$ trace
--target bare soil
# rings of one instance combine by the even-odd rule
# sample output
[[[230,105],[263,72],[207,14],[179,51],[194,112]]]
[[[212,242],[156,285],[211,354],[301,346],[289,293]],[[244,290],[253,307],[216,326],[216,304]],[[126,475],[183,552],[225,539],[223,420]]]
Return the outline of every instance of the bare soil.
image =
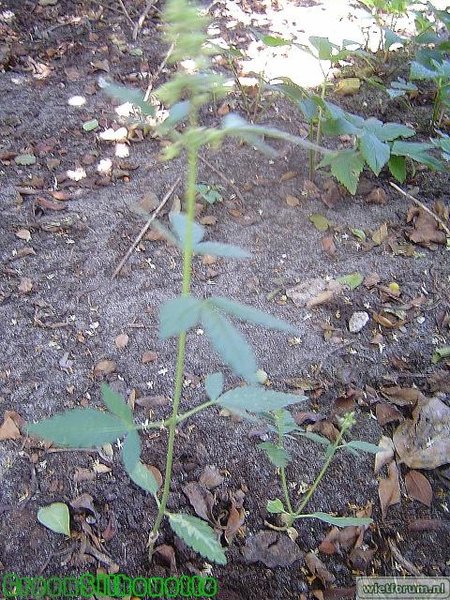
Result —
[[[0,20],[2,67],[0,75],[0,219],[0,415],[15,410],[25,422],[37,420],[76,406],[101,407],[100,386],[102,379],[135,403],[136,420],[168,416],[171,404],[139,407],[139,397],[172,397],[176,341],[158,339],[158,308],[180,292],[180,252],[163,242],[144,238],[117,278],[111,276],[145,221],[134,209],[145,194],[153,193],[159,202],[184,170],[183,157],[164,164],[159,159],[161,143],[150,135],[129,143],[130,157],[115,158],[113,145],[82,129],[82,123],[97,117],[103,129],[119,123],[113,104],[96,85],[100,74],[146,89],[145,72],[155,72],[168,50],[161,40],[158,11],[151,12],[136,43],[119,3],[62,0],[46,7],[33,0],[0,0],[0,11],[14,11],[13,21]],[[449,343],[450,271],[445,246],[415,247],[415,256],[400,255],[394,248],[408,244],[406,216],[411,203],[391,189],[387,172],[376,179],[367,175],[355,198],[344,192],[332,208],[301,193],[308,178],[307,155],[301,150],[278,143],[279,157],[272,161],[249,147],[230,140],[218,151],[205,151],[204,158],[239,189],[246,203],[213,171],[201,162],[199,180],[222,186],[223,201],[204,208],[198,218],[215,217],[207,227],[209,238],[241,245],[253,253],[251,261],[217,261],[212,265],[195,258],[193,292],[196,296],[224,295],[286,319],[299,329],[299,340],[250,326],[243,326],[274,389],[307,394],[309,400],[294,406],[294,412],[315,411],[331,422],[342,407],[355,410],[357,422],[351,437],[377,443],[382,435],[391,436],[396,425],[379,425],[374,413],[383,386],[417,387],[427,396],[437,394],[448,403],[449,363],[431,364],[434,349]],[[401,499],[382,519],[372,455],[338,455],[307,509],[348,516],[372,504],[373,525],[364,533],[364,549],[374,550],[370,561],[351,562],[348,551],[318,555],[336,579],[329,587],[309,571],[301,558],[288,567],[249,563],[243,550],[250,538],[267,528],[266,502],[282,495],[275,470],[257,446],[268,434],[214,409],[194,417],[179,430],[170,507],[194,513],[182,489],[188,482],[197,481],[207,465],[215,466],[225,477],[215,492],[214,516],[226,524],[233,497],[242,497],[246,520],[229,545],[227,567],[209,567],[219,581],[221,599],[353,598],[356,574],[411,574],[411,566],[424,575],[449,575],[448,469],[444,467],[424,472],[433,487],[433,502],[428,508],[407,495],[403,479],[408,468],[401,466]],[[0,574],[13,571],[21,575],[70,575],[100,569],[138,576],[205,573],[206,562],[176,539],[166,524],[159,542],[175,549],[175,564],[159,553],[149,565],[146,550],[147,536],[157,512],[153,499],[131,483],[122,466],[116,446],[112,457],[101,451],[63,451],[24,437],[0,442]],[[355,272],[379,275],[378,285],[345,291],[329,303],[310,309],[297,307],[284,295],[286,290],[310,278],[333,278]],[[199,331],[190,333],[183,410],[204,399],[204,376],[223,368]],[[365,84],[360,93],[343,101],[352,112],[416,124],[422,123],[424,107],[394,105]],[[288,444],[293,460],[287,470],[294,500],[313,481],[323,462],[320,448],[307,440]],[[71,509],[73,535],[69,540],[46,529],[36,520],[37,509],[53,502],[70,502],[84,493],[92,495],[95,511]],[[419,170],[407,182],[430,210],[439,201],[448,206],[449,175]],[[299,113],[281,100],[262,115],[262,122],[297,134],[304,128]],[[379,286],[399,285],[402,299],[389,305],[407,309],[403,325],[386,328],[372,318],[389,304]],[[304,554],[317,549],[330,527],[318,521],[304,520],[298,522],[296,545]],[[164,473],[166,432],[143,436],[143,461]],[[349,333],[348,320],[355,311],[367,311],[371,322],[359,333]],[[327,234],[317,231],[308,218],[315,212],[324,215],[333,226]],[[384,189],[386,205],[368,204],[366,196],[374,186]],[[62,203],[49,192],[65,192],[65,210],[53,211],[38,198]],[[102,177],[95,169],[99,159],[112,158],[114,173]],[[37,164],[22,167],[13,160],[21,153],[34,153]],[[105,375],[93,371],[101,360],[115,361],[115,371]],[[369,240],[385,222],[389,237],[377,246]],[[65,172],[82,166],[88,176],[75,183]],[[323,237],[332,233],[336,250],[333,256],[323,250]],[[126,3],[134,20],[143,12],[145,2]],[[79,475],[101,464],[108,468],[88,480]],[[80,108],[67,105],[73,95],[85,96],[88,102]],[[114,341],[121,332],[130,336],[126,348],[118,349]],[[216,106],[205,117],[210,125],[221,122]],[[419,532],[410,527],[420,519],[434,525]],[[352,227],[366,231],[368,241],[362,242],[351,233]],[[73,224],[45,225],[75,213]],[[218,4],[211,10],[224,33]],[[18,237],[20,229],[31,232],[29,242]],[[225,370],[227,387],[239,382]],[[299,199],[297,207],[287,204],[288,194]],[[156,353],[151,362],[141,360],[148,350]],[[229,101],[239,110],[243,109],[237,97]],[[133,56],[132,49],[142,48],[143,56]],[[113,522],[114,535],[104,535]],[[175,193],[183,197],[182,183]]]

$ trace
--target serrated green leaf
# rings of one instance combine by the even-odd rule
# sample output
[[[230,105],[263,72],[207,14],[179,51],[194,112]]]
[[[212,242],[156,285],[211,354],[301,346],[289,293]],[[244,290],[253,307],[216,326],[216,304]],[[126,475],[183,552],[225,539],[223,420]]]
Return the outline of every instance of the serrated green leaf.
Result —
[[[408,138],[415,135],[415,130],[407,126],[397,123],[385,123],[376,133],[377,137],[381,140],[386,141],[392,141],[400,137]]]
[[[422,142],[415,142],[395,141],[392,146],[391,150],[391,154],[398,156],[405,156],[436,170],[441,170],[443,167],[442,163],[432,155],[428,154],[428,150],[433,149],[433,144]]]
[[[70,517],[69,510],[66,504],[60,502],[56,502],[39,509],[37,515],[38,521],[43,525],[54,532],[63,534],[70,537]]]
[[[224,380],[223,374],[220,372],[216,372],[218,373],[208,374],[206,378],[205,385],[206,392],[211,401],[215,401],[219,397],[223,390]]]
[[[176,534],[191,548],[205,558],[221,565],[225,565],[227,561],[222,547],[214,531],[207,523],[196,517],[184,514],[169,514],[168,516],[171,527]]]
[[[143,115],[148,116],[153,116],[155,113],[155,109],[149,102],[145,101],[143,92],[139,90],[130,88],[100,79],[100,85],[107,94],[124,102],[129,102],[140,109]]]
[[[432,362],[433,364],[437,364],[440,360],[445,359],[450,357],[450,346],[444,346],[439,348],[438,349],[437,347],[432,356]]]
[[[266,509],[269,513],[274,514],[278,514],[286,511],[285,510],[283,503],[280,499],[276,498],[278,499],[272,500],[267,501]]]
[[[270,442],[265,442],[258,444],[258,448],[259,448],[265,451],[269,459],[274,466],[278,468],[284,468],[290,463],[291,457],[284,447],[276,445]]]
[[[344,448],[350,448],[363,451],[364,452],[372,453],[376,454],[383,449],[378,446],[365,441],[357,440],[352,440],[345,445]]]
[[[314,213],[309,216],[309,219],[313,224],[318,231],[322,232],[327,231],[330,226],[330,223],[326,217],[318,213]]]
[[[244,410],[255,413],[261,413],[275,411],[290,405],[299,403],[305,401],[307,397],[270,390],[257,386],[244,386],[246,387],[237,388],[227,391],[218,399],[218,403],[222,406],[230,410],[235,411]]]
[[[140,437],[136,430],[132,430],[125,438],[122,448],[122,458],[126,472],[127,472],[130,478],[136,485],[149,492],[156,497],[158,489],[158,483],[149,469],[140,461],[141,447]]]
[[[391,155],[390,159],[388,163],[388,167],[391,173],[396,180],[402,183],[406,180],[406,160],[404,156],[399,156]]]
[[[184,244],[186,240],[186,234],[189,223],[189,220],[186,214],[182,213],[171,213],[169,218],[170,218],[171,225],[174,232],[181,243]],[[194,247],[204,238],[205,230],[203,226],[192,221],[191,227],[192,233],[192,243]]]
[[[210,343],[226,364],[230,366],[237,375],[241,375],[248,381],[254,382],[257,368],[256,359],[252,349],[244,337],[218,310],[208,303],[204,303],[201,312],[201,320]]]
[[[373,172],[378,176],[381,170],[388,161],[390,156],[390,149],[389,145],[381,141],[372,133],[365,131],[359,138],[359,147],[363,157]]]
[[[260,37],[261,41],[267,46],[272,47],[277,47],[281,46],[292,45],[292,42],[288,40],[276,36],[268,35],[264,35]]]
[[[164,339],[184,332],[197,325],[200,320],[201,310],[203,302],[191,296],[179,296],[164,303],[160,309],[160,336]]]
[[[289,433],[299,430],[299,429],[295,421],[290,412],[284,409],[280,409],[274,412],[274,420],[277,431],[280,436],[283,436]]]
[[[335,517],[326,513],[320,512],[316,512],[311,514],[303,515],[297,515],[297,518],[316,518],[327,523],[340,527],[369,525],[374,521],[370,518],[366,518],[348,517]]]
[[[310,43],[316,50],[318,54],[318,58],[321,60],[331,60],[333,57],[333,52],[337,45],[331,43],[327,37],[314,36],[310,36],[308,39]]]
[[[21,154],[17,156],[16,156],[14,160],[17,165],[24,166],[29,166],[34,165],[37,161],[37,157],[33,154]]]
[[[190,113],[192,105],[190,101],[181,101],[174,104],[170,109],[168,117],[158,126],[158,132],[162,135],[164,135],[179,124],[185,121],[188,117]]]
[[[314,442],[319,443],[324,446],[327,447],[331,446],[330,442],[328,439],[313,432],[303,431],[295,431],[295,434],[300,435],[298,436],[304,437]]]
[[[78,447],[94,447],[113,442],[130,431],[130,426],[114,415],[89,408],[83,409],[74,409],[27,426],[27,430],[30,435],[39,437],[53,442],[61,446]]]
[[[84,131],[89,132],[95,130],[99,125],[99,123],[97,119],[93,119],[83,123],[82,127]]]
[[[366,235],[364,231],[360,229],[356,228],[350,228],[351,233],[357,238],[362,241],[365,241],[366,239]]]
[[[201,242],[194,245],[193,250],[195,254],[207,255],[240,259],[246,259],[251,257],[251,254],[238,246],[216,242]]]
[[[272,329],[291,332],[296,331],[294,327],[285,321],[247,305],[242,304],[228,299],[224,297],[214,296],[207,300],[220,310],[220,311],[244,321],[260,325]]]
[[[343,276],[337,278],[337,281],[342,284],[348,286],[352,290],[356,289],[363,282],[364,278],[362,274],[358,272],[356,272]]]
[[[359,152],[351,149],[325,155],[318,167],[330,166],[333,176],[341,183],[345,186],[353,196],[356,192],[359,178],[364,167],[365,161]]]
[[[103,400],[105,404],[109,410],[111,412],[124,421],[128,425],[133,426],[133,414],[131,409],[118,394],[111,389],[107,384],[103,383],[101,387],[101,391]]]

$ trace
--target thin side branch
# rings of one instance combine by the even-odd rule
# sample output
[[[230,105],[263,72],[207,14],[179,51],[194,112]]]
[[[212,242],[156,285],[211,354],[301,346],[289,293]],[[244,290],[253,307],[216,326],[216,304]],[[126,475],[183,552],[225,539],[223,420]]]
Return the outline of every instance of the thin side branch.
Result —
[[[153,88],[153,85],[166,65],[173,51],[174,47],[174,43],[172,43],[167,52],[163,60],[155,72],[155,73],[149,76],[149,82],[144,96],[144,100],[147,101]]]
[[[133,20],[132,20],[128,11],[123,1],[124,0],[118,0],[119,3],[123,12],[131,26],[134,31],[135,25],[135,24]]]
[[[139,34],[139,32],[143,25],[145,20],[154,4],[154,0],[148,0],[148,1],[145,8],[134,27],[132,38],[135,42],[136,41]]]
[[[450,237],[450,230],[441,218],[432,211],[425,205],[420,201],[408,193],[403,190],[398,186],[392,182],[390,182],[391,187],[392,187],[404,196],[412,201],[430,215],[440,224],[443,230],[444,230],[448,237]]]
[[[182,177],[179,177],[168,191],[159,205],[152,214],[145,224],[121,261],[115,270],[111,278],[114,279],[118,275],[136,247],[139,243],[149,228],[151,224],[165,205],[172,195],[180,182]]]

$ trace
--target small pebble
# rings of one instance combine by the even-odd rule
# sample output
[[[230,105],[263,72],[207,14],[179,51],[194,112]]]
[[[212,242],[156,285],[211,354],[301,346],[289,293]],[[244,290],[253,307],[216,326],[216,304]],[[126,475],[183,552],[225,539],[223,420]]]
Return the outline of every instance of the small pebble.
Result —
[[[354,312],[349,321],[349,331],[353,333],[359,333],[368,322],[370,317],[368,313],[364,311]]]

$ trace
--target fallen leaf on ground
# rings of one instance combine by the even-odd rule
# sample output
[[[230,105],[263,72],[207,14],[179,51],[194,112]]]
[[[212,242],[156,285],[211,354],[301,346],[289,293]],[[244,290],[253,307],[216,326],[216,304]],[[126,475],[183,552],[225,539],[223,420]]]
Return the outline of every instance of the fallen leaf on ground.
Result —
[[[22,277],[19,284],[18,289],[19,292],[24,293],[28,293],[32,290],[33,286],[33,283],[31,279],[27,277]]]
[[[0,441],[7,440],[14,440],[19,439],[21,435],[18,427],[16,423],[12,417],[10,411],[6,411],[4,416],[4,420],[0,428]]]
[[[387,225],[385,222],[381,227],[372,234],[372,238],[373,242],[377,245],[381,245],[387,238],[388,236],[388,232]]]
[[[369,204],[385,205],[387,201],[387,198],[386,193],[383,188],[377,187],[375,187],[365,198],[366,202],[371,203]]]
[[[190,503],[199,517],[207,521],[212,521],[212,510],[214,503],[214,497],[212,493],[207,490],[204,486],[196,482],[189,482],[182,488]]]
[[[145,408],[152,409],[157,407],[164,406],[169,403],[169,399],[167,397],[160,395],[153,395],[151,396],[144,396],[136,399],[135,401],[138,406]]]
[[[411,498],[417,500],[426,506],[431,507],[433,496],[432,488],[427,478],[421,473],[415,470],[410,470],[405,477],[405,483],[408,494]]]
[[[378,474],[382,467],[387,464],[391,462],[394,457],[394,453],[395,449],[394,444],[392,439],[386,436],[382,436],[378,444],[379,448],[381,449],[375,456],[375,465],[374,470],[375,474]]]
[[[420,207],[413,206],[408,211],[406,221],[414,225],[414,230],[408,234],[409,239],[416,244],[429,248],[436,244],[446,244],[446,236],[445,232],[441,230],[435,218]]]
[[[118,530],[117,525],[117,520],[114,513],[110,511],[108,523],[105,529],[101,534],[103,539],[107,542],[114,538],[117,533]]]
[[[339,185],[332,179],[326,179],[323,184],[323,192],[319,195],[324,204],[330,208],[334,208],[337,203],[342,199],[342,196]],[[315,198],[319,196],[313,196]]]
[[[332,257],[336,254],[336,246],[335,244],[333,235],[329,235],[322,238],[321,242],[322,250],[327,254]]]
[[[388,477],[385,479],[380,479],[379,484],[379,496],[383,519],[385,519],[388,508],[393,505],[399,503],[401,499],[398,468],[395,461],[393,459],[388,466]]]
[[[288,193],[285,200],[287,205],[291,207],[295,207],[300,205],[300,200],[296,197]]]
[[[361,86],[361,80],[356,77],[347,78],[339,79],[334,89],[335,93],[343,96],[352,95],[356,94],[359,90]]]
[[[245,511],[242,507],[240,508],[237,507],[233,500],[228,515],[227,523],[224,531],[224,535],[226,540],[229,545],[236,535],[238,531],[244,523],[245,519]]]
[[[298,173],[295,171],[288,171],[281,175],[280,180],[280,182],[285,182],[290,180],[298,176]]]
[[[318,557],[314,552],[308,552],[305,556],[305,562],[307,566],[311,573],[319,578],[322,582],[325,587],[335,582],[335,576],[327,569],[325,565]]]
[[[29,230],[25,229],[19,229],[19,230],[15,232],[16,237],[27,242],[31,240],[31,234]]]
[[[59,202],[55,202],[46,198],[42,197],[37,197],[35,200],[35,204],[39,205],[42,208],[48,210],[57,211],[61,211],[66,209],[66,204]]]
[[[302,190],[301,195],[307,198],[308,199],[316,199],[320,197],[321,196],[321,192],[319,189],[311,180],[308,179],[304,181]]]
[[[349,560],[354,570],[365,572],[371,563],[376,552],[376,548],[368,548],[354,547],[349,556]]]
[[[287,535],[281,534],[274,531],[263,531],[253,536],[249,537],[243,550],[243,554],[246,560],[251,563],[257,562],[261,562],[269,568],[282,567],[288,567],[298,560],[303,559],[303,554],[297,544],[290,539]]]
[[[342,290],[342,286],[335,280],[328,281],[317,278],[306,280],[292,288],[286,289],[286,296],[292,300],[297,307],[306,307],[310,308],[327,302],[334,298],[334,296]]]
[[[437,398],[423,398],[419,402],[413,412],[413,419],[406,420],[398,426],[393,437],[395,448],[402,462],[412,469],[433,469],[449,462],[450,452],[450,408]]]
[[[199,483],[204,486],[208,489],[213,489],[217,487],[223,483],[224,477],[215,466],[211,466],[207,465],[200,476]]]
[[[115,339],[115,344],[118,349],[122,349],[127,346],[127,345],[129,341],[129,336],[126,334],[119,334]]]
[[[330,223],[327,218],[320,214],[316,213],[309,215],[309,219],[313,224],[317,230],[322,232],[327,231],[330,226]]]
[[[396,407],[385,403],[377,403],[376,408],[376,416],[378,421],[381,426],[385,426],[387,424],[391,422],[402,421],[404,417]]]
[[[399,386],[393,386],[389,387],[382,387],[380,390],[383,396],[387,398],[392,402],[398,406],[414,406],[419,400],[424,398],[423,394],[416,388],[403,388]]]
[[[145,351],[142,356],[141,360],[143,364],[148,364],[148,363],[156,361],[158,359],[158,355],[156,352],[152,351]]]
[[[102,360],[98,362],[94,368],[94,376],[111,374],[112,373],[116,371],[117,366],[115,362],[111,360]]]

